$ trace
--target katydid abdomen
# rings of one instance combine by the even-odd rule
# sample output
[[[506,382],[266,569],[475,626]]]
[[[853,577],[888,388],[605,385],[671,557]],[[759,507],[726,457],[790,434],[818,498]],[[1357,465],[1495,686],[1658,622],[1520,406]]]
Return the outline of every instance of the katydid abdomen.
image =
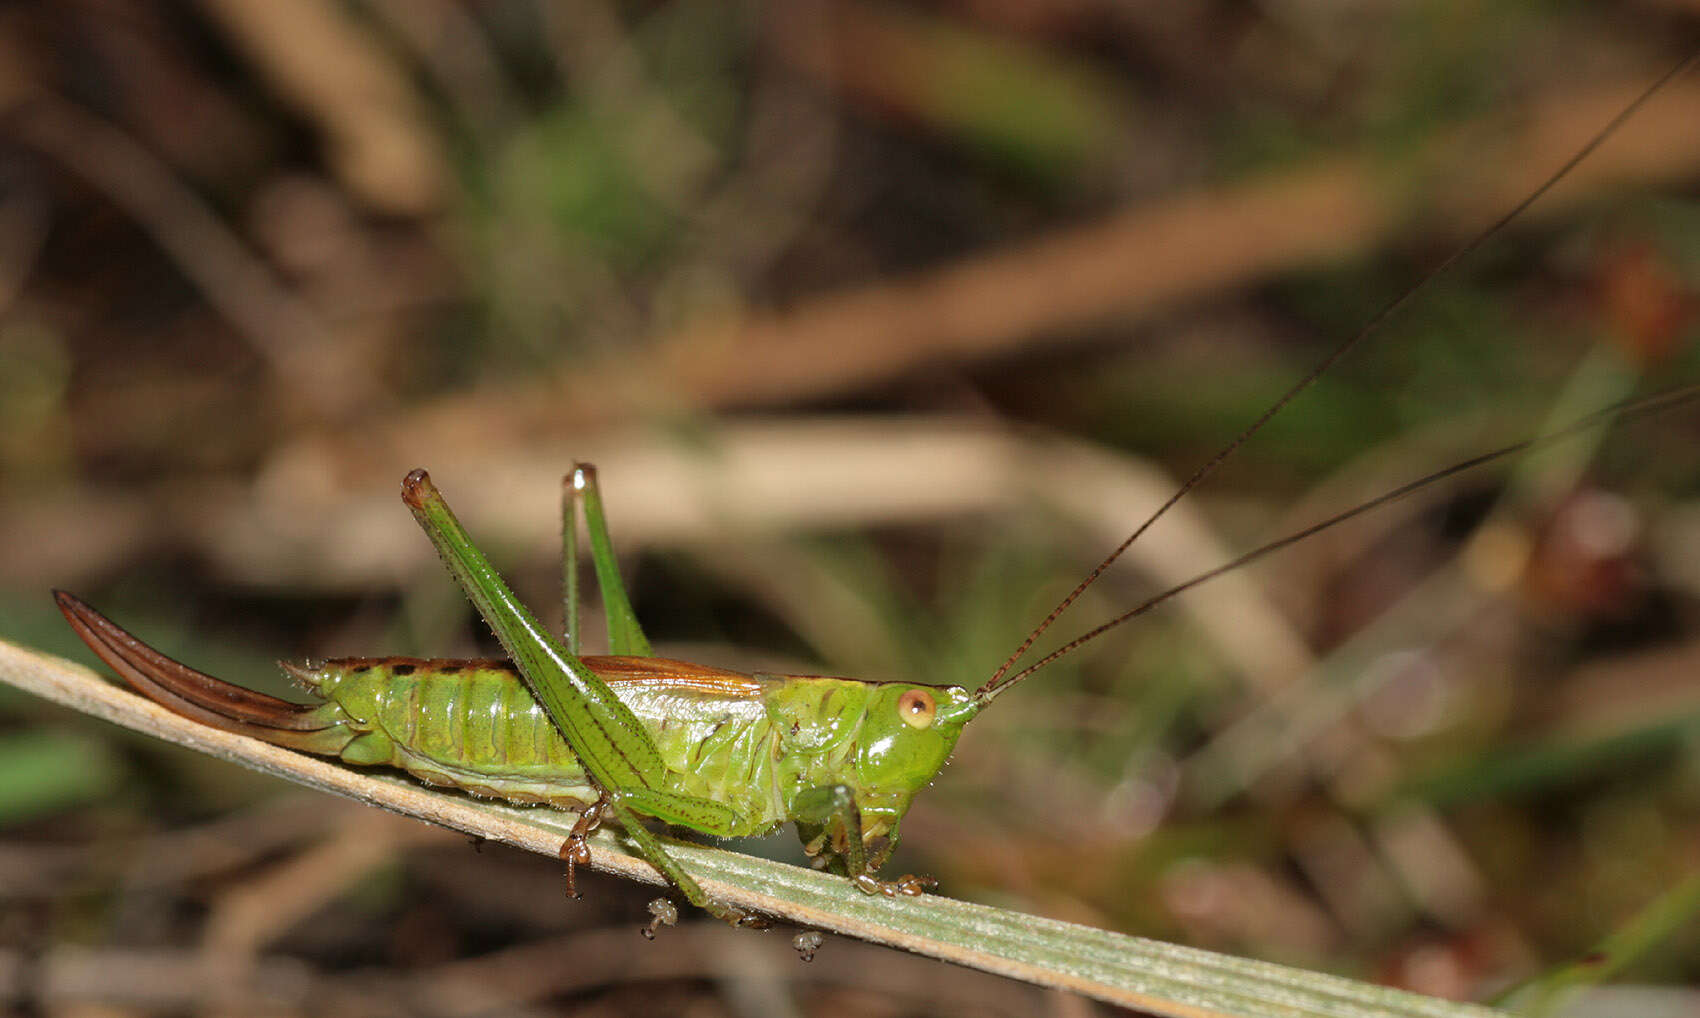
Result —
[[[333,660],[316,667],[285,666],[290,673],[326,704],[313,710],[330,724],[312,737],[321,744],[302,747],[335,754],[348,763],[399,767],[427,782],[515,802],[578,809],[598,798],[583,766],[509,663],[493,660],[430,660],[378,658]],[[763,834],[786,819],[774,776],[777,738],[761,698],[762,682],[736,673],[700,677],[690,688],[678,677],[697,666],[658,658],[588,657],[583,661],[608,683],[647,726],[678,788],[734,807],[745,826],[738,834]],[[248,733],[266,737],[264,728]]]

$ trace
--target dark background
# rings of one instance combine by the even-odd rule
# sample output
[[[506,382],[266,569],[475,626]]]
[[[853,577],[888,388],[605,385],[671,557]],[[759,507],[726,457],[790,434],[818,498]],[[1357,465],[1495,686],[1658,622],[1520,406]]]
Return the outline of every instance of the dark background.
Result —
[[[425,465],[529,600],[555,612],[557,483],[575,458],[598,462],[640,615],[664,653],[721,665],[979,684],[1090,565],[1328,350],[1535,185],[1700,37],[1693,3],[1118,3],[1096,0],[793,4],[56,0],[0,6],[0,636],[88,661],[46,594],[66,587],[199,668],[277,691],[275,657],[472,653],[489,643],[395,497],[403,473]],[[1625,983],[1691,988],[1700,976],[1700,680],[1700,415],[1692,409],[1626,422],[1525,462],[1448,482],[1159,611],[1037,677],[968,730],[955,760],[911,814],[896,870],[933,873],[945,894],[1477,1000],[1578,957]],[[0,690],[0,975],[8,1007],[49,1014],[257,1013],[470,1012],[448,995],[399,1003],[398,988],[427,973],[503,988],[510,1013],[876,1014],[1090,1012],[1092,1006],[838,940],[808,967],[703,927],[651,948],[635,937],[649,891],[599,879],[569,905],[556,866],[303,794]],[[1700,76],[1675,82],[1555,194],[1464,262],[1275,421],[1138,547],[1058,629],[1058,639],[1228,556],[1428,471],[1635,392],[1696,379]],[[1598,1014],[1699,1006],[1690,993],[1608,997]],[[758,850],[796,857],[789,834]]]

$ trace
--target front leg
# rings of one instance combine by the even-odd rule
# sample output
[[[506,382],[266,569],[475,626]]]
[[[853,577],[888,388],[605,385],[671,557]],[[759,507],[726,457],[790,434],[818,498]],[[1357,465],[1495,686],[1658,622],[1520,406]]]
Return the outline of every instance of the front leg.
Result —
[[[850,878],[857,888],[868,894],[917,896],[937,883],[931,878],[907,874],[894,881],[882,881],[875,875],[896,842],[889,842],[871,859],[866,849],[861,814],[852,789],[846,784],[810,788],[799,795],[792,803],[793,818],[804,841],[804,851],[819,865],[828,866]]]

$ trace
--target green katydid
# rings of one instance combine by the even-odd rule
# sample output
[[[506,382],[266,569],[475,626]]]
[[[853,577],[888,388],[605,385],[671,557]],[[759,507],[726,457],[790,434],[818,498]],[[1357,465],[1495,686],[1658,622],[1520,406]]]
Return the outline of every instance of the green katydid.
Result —
[[[316,695],[318,703],[295,704],[231,685],[160,655],[70,594],[55,595],[69,622],[96,653],[137,689],[172,710],[217,727],[355,763],[400,766],[426,781],[517,801],[574,808],[580,815],[562,849],[571,890],[577,865],[588,860],[587,836],[605,819],[619,822],[638,851],[693,903],[730,922],[754,918],[708,897],[641,822],[644,817],[722,837],[756,835],[793,821],[814,864],[844,875],[869,894],[919,895],[931,881],[910,875],[888,882],[877,875],[898,841],[900,824],[915,794],[936,776],[968,721],[991,701],[1053,660],[1198,583],[1452,474],[1598,422],[1599,414],[1547,436],[1509,446],[1424,478],[1245,555],[1121,614],[1013,674],[1009,671],[1039,637],[1152,523],[1435,274],[1431,275],[1346,342],[1190,479],[1077,586],[979,690],[816,676],[744,674],[654,657],[621,580],[593,468],[577,466],[564,484],[565,641],[548,631],[516,597],[474,545],[424,471],[414,471],[403,481],[403,498],[454,576],[506,648],[508,660],[343,659],[288,670]],[[611,656],[579,656],[577,510],[582,505],[605,607]],[[1650,94],[1686,66],[1687,60],[1654,86],[1528,199],[1459,251],[1470,251],[1565,175]],[[1616,410],[1641,413],[1695,397],[1693,387]]]
[[[567,576],[576,569],[576,507],[583,503],[607,618],[611,657],[577,655],[577,578],[566,582],[567,639],[564,643],[536,620],[476,548],[424,471],[413,471],[403,482],[404,499],[456,578],[508,651],[508,661],[345,659],[288,670],[321,699],[318,704],[294,704],[236,687],[162,656],[71,595],[57,591],[58,604],[80,636],[134,687],[163,705],[220,728],[354,763],[396,765],[429,782],[516,801],[574,808],[581,814],[562,850],[572,893],[576,866],[588,860],[587,836],[605,819],[620,820],[634,846],[693,903],[730,922],[751,918],[709,898],[635,817],[647,817],[721,837],[755,836],[795,821],[809,857],[871,893],[918,895],[931,881],[910,875],[888,882],[877,877],[912,798],[941,768],[963,727],[992,696],[962,689],[813,676],[746,675],[652,656],[620,577],[593,467],[576,466],[563,488]]]

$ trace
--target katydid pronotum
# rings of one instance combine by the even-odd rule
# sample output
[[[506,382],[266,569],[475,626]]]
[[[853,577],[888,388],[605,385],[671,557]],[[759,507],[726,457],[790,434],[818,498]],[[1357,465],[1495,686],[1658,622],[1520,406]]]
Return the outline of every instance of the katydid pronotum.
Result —
[[[912,799],[941,769],[967,722],[998,696],[1049,663],[1186,588],[1454,472],[1504,456],[1556,434],[1501,449],[1418,481],[1246,555],[1117,616],[1018,671],[1011,671],[1037,638],[1155,521],[1291,400],[1381,323],[1387,311],[1339,347],[1188,481],[1072,591],[979,690],[813,676],[749,675],[654,657],[621,580],[593,468],[577,466],[565,483],[566,639],[551,634],[516,597],[474,545],[422,469],[403,481],[403,497],[450,571],[506,648],[507,661],[345,658],[290,671],[317,695],[318,703],[295,704],[232,686],[160,655],[68,593],[55,594],[67,619],[94,651],[142,693],[189,718],[296,749],[339,756],[348,763],[397,765],[430,782],[517,801],[574,808],[580,817],[561,850],[571,891],[577,866],[589,860],[586,838],[605,819],[619,823],[636,849],[691,902],[734,924],[760,919],[708,896],[641,821],[647,818],[717,836],[754,836],[793,821],[812,860],[872,894],[920,895],[931,881],[911,875],[888,881],[879,877]],[[578,655],[577,514],[583,508],[606,613],[611,656]],[[1538,191],[1447,261],[1439,272],[1510,221],[1613,131],[1644,99],[1691,62],[1692,57],[1651,88]],[[1695,396],[1689,388],[1619,409],[1640,413]]]

